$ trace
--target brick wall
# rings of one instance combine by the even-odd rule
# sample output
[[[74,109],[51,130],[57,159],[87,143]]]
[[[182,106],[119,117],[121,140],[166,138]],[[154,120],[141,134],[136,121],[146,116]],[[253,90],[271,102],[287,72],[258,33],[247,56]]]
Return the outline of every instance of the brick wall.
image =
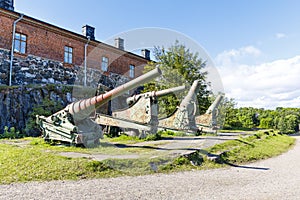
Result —
[[[147,63],[147,60],[133,55],[130,53],[113,48],[109,47],[105,44],[101,43],[94,47],[95,43],[92,43],[92,44],[88,46],[88,54],[87,65],[90,67],[95,68],[101,70],[101,61],[103,56],[108,58],[109,59],[109,63],[108,70],[110,72],[124,75],[128,77],[129,75],[129,65],[134,65],[136,68],[135,72],[136,76],[140,76],[142,73],[144,67]]]
[[[0,12],[0,44],[0,48],[11,49],[11,45],[12,39],[11,41],[12,33],[12,29],[13,19],[10,17],[5,16],[5,18],[2,14],[0,9]]]
[[[27,57],[28,55],[32,55],[53,60],[60,62],[64,62],[64,46],[69,46],[73,48],[73,64],[79,66],[83,66],[84,58],[84,47],[87,41],[86,37],[57,27],[26,16],[23,17],[25,18],[18,22],[16,28],[16,32],[18,32],[27,35],[27,47],[26,54],[15,53],[15,57]],[[109,58],[109,65],[107,74],[111,73],[117,73],[129,77],[129,64],[136,66],[135,76],[141,75],[144,67],[148,60],[144,59],[144,58],[97,41],[90,41],[88,48],[88,57],[87,59],[88,67],[101,70],[101,65],[102,57],[104,56]],[[12,32],[12,24],[19,17],[18,13],[0,9],[0,23],[1,27],[0,32],[0,48],[11,50]],[[63,64],[67,67],[72,67],[72,65]]]

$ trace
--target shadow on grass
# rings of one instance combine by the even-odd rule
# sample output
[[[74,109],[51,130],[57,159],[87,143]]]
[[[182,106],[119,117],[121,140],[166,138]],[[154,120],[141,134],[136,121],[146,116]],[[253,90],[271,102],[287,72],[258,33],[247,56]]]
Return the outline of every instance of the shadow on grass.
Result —
[[[221,133],[217,133],[217,136],[223,137],[226,136],[224,137],[229,136],[238,136],[242,135],[245,136],[249,135],[253,135],[253,133],[242,133],[244,132],[238,133],[225,133],[219,132]]]
[[[161,150],[165,151],[176,150],[180,150],[193,151],[197,151],[200,149],[192,148],[164,148],[152,146],[143,145],[143,146],[134,145],[120,144],[118,143],[113,145],[117,146],[115,147],[122,148],[137,148],[146,149]]]
[[[225,141],[230,140],[234,140],[231,138],[226,138],[210,137],[201,137],[203,138],[197,137],[167,137],[163,136],[161,140],[160,138],[161,141],[166,140],[183,141],[187,140],[185,141],[194,140],[223,140]]]
[[[252,147],[256,146],[255,145],[251,143],[244,141],[240,139],[235,139],[235,140],[240,142],[251,146]]]
[[[298,132],[296,133],[288,135],[293,137],[296,136],[300,136],[300,132]]]
[[[247,169],[262,170],[266,170],[264,171],[269,170],[270,170],[270,168],[258,167],[246,166],[233,164],[226,161],[223,161],[223,163],[232,167],[241,168]]]
[[[200,153],[205,154],[206,154],[207,157],[214,158],[214,161],[219,164],[222,164],[237,168],[251,169],[258,170],[270,170],[270,168],[258,167],[247,166],[243,165],[239,165],[231,163],[221,158],[220,155],[216,154],[209,153],[204,151],[203,152],[199,151]]]

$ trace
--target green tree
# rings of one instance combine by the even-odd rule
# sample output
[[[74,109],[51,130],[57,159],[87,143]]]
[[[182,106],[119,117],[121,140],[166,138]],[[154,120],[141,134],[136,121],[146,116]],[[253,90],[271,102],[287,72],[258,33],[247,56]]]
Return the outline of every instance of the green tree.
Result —
[[[195,80],[198,80],[200,85],[199,90],[197,97],[199,108],[200,113],[204,113],[211,103],[208,97],[209,97],[210,92],[208,89],[208,85],[209,85],[206,81],[207,72],[203,71],[207,63],[201,59],[197,53],[193,53],[187,48],[176,40],[175,44],[168,48],[160,47],[155,47],[154,51],[154,55],[156,62],[150,62],[145,68],[146,72],[158,66],[159,66],[163,73],[162,77],[157,80],[156,82],[152,82],[145,85],[144,92],[156,90],[160,90],[164,89],[178,86],[183,85],[192,85]],[[170,115],[174,111],[180,100],[183,96],[174,95],[165,97],[159,99],[160,110],[165,112],[166,115]]]
[[[293,132],[297,131],[298,125],[298,117],[296,115],[292,114],[285,116],[285,118],[286,128],[288,132]]]
[[[231,129],[234,127],[241,127],[241,125],[239,121],[238,120],[236,113],[236,108],[235,110],[236,103],[233,98],[227,99],[229,98],[225,97],[224,98],[220,105],[218,109],[219,111],[219,116],[218,116],[220,124],[223,124],[224,129]]]
[[[283,133],[293,133],[299,131],[300,115],[300,109],[298,108],[285,108],[279,107],[273,112],[276,112],[276,116],[274,119],[274,128],[279,130]]]
[[[273,119],[271,117],[267,117],[265,118],[261,118],[260,121],[260,126],[258,127],[265,129],[272,129],[273,127]]]

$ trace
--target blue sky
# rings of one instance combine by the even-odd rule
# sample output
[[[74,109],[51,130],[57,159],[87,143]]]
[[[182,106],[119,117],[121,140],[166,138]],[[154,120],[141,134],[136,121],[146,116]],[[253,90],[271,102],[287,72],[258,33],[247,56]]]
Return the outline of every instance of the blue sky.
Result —
[[[96,40],[104,41],[116,34],[138,28],[151,27],[165,28],[179,32],[193,39],[205,49],[212,59],[221,76],[225,91],[227,96],[235,98],[239,106],[248,106],[274,108],[278,106],[292,107],[300,107],[300,91],[298,87],[300,83],[295,75],[300,73],[300,23],[300,1],[292,0],[213,0],[131,0],[126,1],[116,0],[87,0],[83,1],[69,0],[42,0],[15,0],[15,10],[36,18],[75,32],[80,33],[82,25],[89,24],[96,27]]]

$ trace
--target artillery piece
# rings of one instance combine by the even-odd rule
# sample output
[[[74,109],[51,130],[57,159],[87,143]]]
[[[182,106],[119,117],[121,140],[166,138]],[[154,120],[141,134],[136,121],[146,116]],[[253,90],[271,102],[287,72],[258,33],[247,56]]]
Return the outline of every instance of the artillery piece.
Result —
[[[86,146],[91,146],[99,144],[99,140],[102,136],[102,131],[100,126],[91,119],[90,115],[94,112],[96,108],[106,103],[110,100],[117,97],[138,86],[148,82],[153,79],[161,75],[161,70],[157,68],[143,75],[120,86],[108,92],[91,98],[85,99],[72,103],[67,106],[62,110],[48,117],[42,116],[36,116],[36,122],[40,127],[42,131],[42,137],[46,140],[52,140],[65,142],[73,145],[82,144]]]
[[[196,101],[197,101],[196,96],[200,86],[198,80],[195,80],[192,85],[187,95],[182,101],[176,110],[173,114],[167,117],[160,119],[159,120],[159,129],[168,129],[178,131],[185,131],[200,132],[201,130],[196,126],[195,119],[195,115],[197,110],[197,106]]]
[[[196,123],[196,125],[204,131],[207,132],[216,132],[214,131],[218,129],[217,117],[218,115],[218,108],[224,96],[224,94],[218,94],[215,100],[214,101],[207,110],[205,114],[201,115],[195,117]]]
[[[127,98],[126,102],[130,107],[125,109],[112,112],[112,116],[108,116],[103,114],[98,114],[95,121],[99,124],[107,127],[109,133],[111,127],[118,127],[122,129],[126,132],[131,131],[135,133],[130,135],[138,135],[141,137],[145,135],[145,132],[152,133],[156,133],[158,124],[158,98],[164,96],[185,90],[186,86],[178,86],[180,87],[171,88],[159,91],[154,91],[141,94],[135,95],[131,97]]]

